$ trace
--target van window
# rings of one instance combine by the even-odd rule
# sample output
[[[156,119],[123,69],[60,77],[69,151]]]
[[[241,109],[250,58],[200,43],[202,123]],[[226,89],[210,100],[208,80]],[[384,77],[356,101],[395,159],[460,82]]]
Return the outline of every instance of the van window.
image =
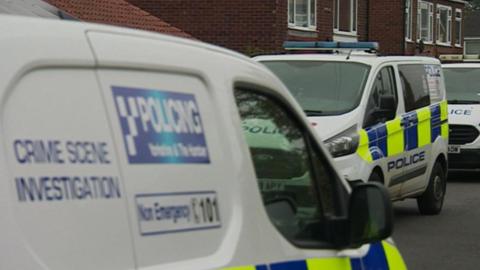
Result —
[[[404,65],[399,65],[398,67],[403,90],[405,104],[405,108],[406,112],[412,111],[430,105],[430,98],[429,91],[428,80],[424,64],[406,64]]]
[[[363,93],[364,86],[370,70],[370,67],[364,64],[352,62],[305,61],[267,61],[261,62],[270,69],[279,77],[309,116],[332,115],[337,115],[345,113],[352,110],[358,106]]]
[[[378,115],[374,113],[381,109],[381,103],[383,98],[390,97],[394,99],[395,105],[392,109],[392,112],[395,112],[398,104],[397,97],[397,91],[395,81],[394,69],[390,65],[389,67],[385,67],[380,70],[377,75],[371,91],[367,106],[366,115],[365,126],[370,126],[381,122],[385,122],[392,119],[396,116],[393,114],[389,117],[385,117],[385,115]]]
[[[248,90],[239,89],[235,91],[235,96],[242,122],[244,134],[249,147],[264,204],[272,222],[279,231],[289,240],[294,243],[311,239],[318,240],[318,233],[314,229],[322,226],[312,226],[319,223],[327,216],[334,216],[337,212],[335,201],[339,198],[335,195],[334,188],[335,175],[328,164],[325,158],[316,151],[311,150],[307,133],[289,113],[286,109],[270,97]]]
[[[444,68],[445,80],[446,88],[448,89],[447,96],[449,102],[454,103],[480,103],[480,68]]]

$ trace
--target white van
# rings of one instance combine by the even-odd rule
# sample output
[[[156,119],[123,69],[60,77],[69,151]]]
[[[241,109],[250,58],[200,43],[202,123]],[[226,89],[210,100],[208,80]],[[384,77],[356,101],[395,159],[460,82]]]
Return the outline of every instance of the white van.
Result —
[[[386,190],[379,185],[367,184],[356,187],[352,192],[346,181],[339,177],[299,106],[280,81],[261,65],[239,54],[202,43],[133,30],[79,23],[8,17],[0,17],[0,122],[0,240],[0,269],[57,269],[285,269],[406,269],[402,258],[392,241],[387,239],[392,229],[392,211]],[[257,122],[270,124],[269,129],[259,128]]]
[[[443,77],[440,62],[434,58],[420,57],[381,57],[368,53],[350,51],[354,49],[374,49],[377,45],[373,43],[301,42],[287,42],[286,48],[309,51],[331,49],[349,51],[330,54],[313,53],[257,56],[255,60],[261,62],[270,69],[281,79],[303,108],[310,121],[327,146],[343,176],[349,181],[382,182],[388,189],[392,200],[416,197],[421,214],[438,214],[442,209],[446,187],[448,131],[447,114],[447,107]]]
[[[442,65],[444,71],[448,102],[448,107],[450,127],[449,152],[449,168],[452,170],[480,170],[480,71],[480,63],[459,63],[457,64],[446,64]]]

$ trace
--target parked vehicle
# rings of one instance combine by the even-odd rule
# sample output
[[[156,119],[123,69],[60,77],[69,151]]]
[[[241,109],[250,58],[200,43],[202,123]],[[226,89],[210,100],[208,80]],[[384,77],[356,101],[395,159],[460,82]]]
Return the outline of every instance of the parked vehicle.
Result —
[[[347,50],[346,53],[321,54],[315,53],[259,56],[254,59],[261,62],[275,73],[285,84],[301,105],[318,134],[322,137],[327,146],[343,176],[352,182],[381,182],[388,188],[392,201],[407,198],[416,198],[420,212],[424,214],[437,214],[442,210],[446,187],[448,133],[447,107],[442,69],[437,59],[424,57],[381,57],[365,52],[358,53],[351,50],[371,50],[376,48],[376,43],[308,42],[289,42],[285,45],[287,49],[304,50]]]
[[[352,190],[344,179],[340,177],[298,104],[279,80],[260,64],[233,52],[198,42],[133,30],[88,24],[1,16],[0,21],[0,100],[1,116],[0,151],[0,269],[287,269],[405,269],[401,256],[389,236],[392,230],[392,212],[388,195],[382,186],[373,184],[359,185]],[[270,129],[259,129],[256,123],[269,122]]]
[[[451,170],[480,170],[480,72],[480,63],[460,63],[456,64],[444,64],[443,68],[445,75],[445,80],[447,93],[449,118],[450,123],[449,156],[449,166]]]

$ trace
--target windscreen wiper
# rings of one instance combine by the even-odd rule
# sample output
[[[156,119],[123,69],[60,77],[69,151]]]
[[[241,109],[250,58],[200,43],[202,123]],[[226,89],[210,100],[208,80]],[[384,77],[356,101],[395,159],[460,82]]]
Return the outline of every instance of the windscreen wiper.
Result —
[[[448,100],[448,104],[480,104],[480,101],[476,100],[462,100],[454,99],[452,100]]]
[[[324,115],[323,112],[324,111],[318,110],[304,110],[304,112],[305,112],[307,116],[320,116]]]

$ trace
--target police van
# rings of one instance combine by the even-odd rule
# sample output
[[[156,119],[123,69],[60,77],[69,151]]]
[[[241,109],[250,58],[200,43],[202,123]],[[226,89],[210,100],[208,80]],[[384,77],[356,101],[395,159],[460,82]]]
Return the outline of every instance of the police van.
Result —
[[[300,104],[318,134],[322,137],[341,172],[342,176],[353,183],[362,182],[381,182],[388,188],[392,201],[407,198],[417,198],[419,211],[423,214],[438,214],[442,209],[446,187],[448,133],[447,107],[442,69],[438,60],[425,57],[380,57],[370,52],[378,48],[377,43],[365,42],[354,43],[332,42],[286,42],[284,46],[288,50],[306,50],[310,53],[256,56],[255,60],[261,62],[280,78]],[[332,53],[315,53],[316,50],[333,50],[338,52]]]
[[[144,32],[97,25],[3,16],[0,20],[0,106],[1,110],[0,125],[0,269],[150,269],[272,269],[406,269],[401,256],[389,236],[392,230],[392,209],[385,188],[377,184],[359,185],[352,190],[346,181],[338,175],[329,156],[298,105],[280,81],[261,65],[239,54],[199,42]]]
[[[445,78],[448,102],[448,109],[450,126],[449,153],[449,166],[451,170],[480,170],[480,72],[480,63],[458,63],[456,64],[444,64],[443,67]]]

